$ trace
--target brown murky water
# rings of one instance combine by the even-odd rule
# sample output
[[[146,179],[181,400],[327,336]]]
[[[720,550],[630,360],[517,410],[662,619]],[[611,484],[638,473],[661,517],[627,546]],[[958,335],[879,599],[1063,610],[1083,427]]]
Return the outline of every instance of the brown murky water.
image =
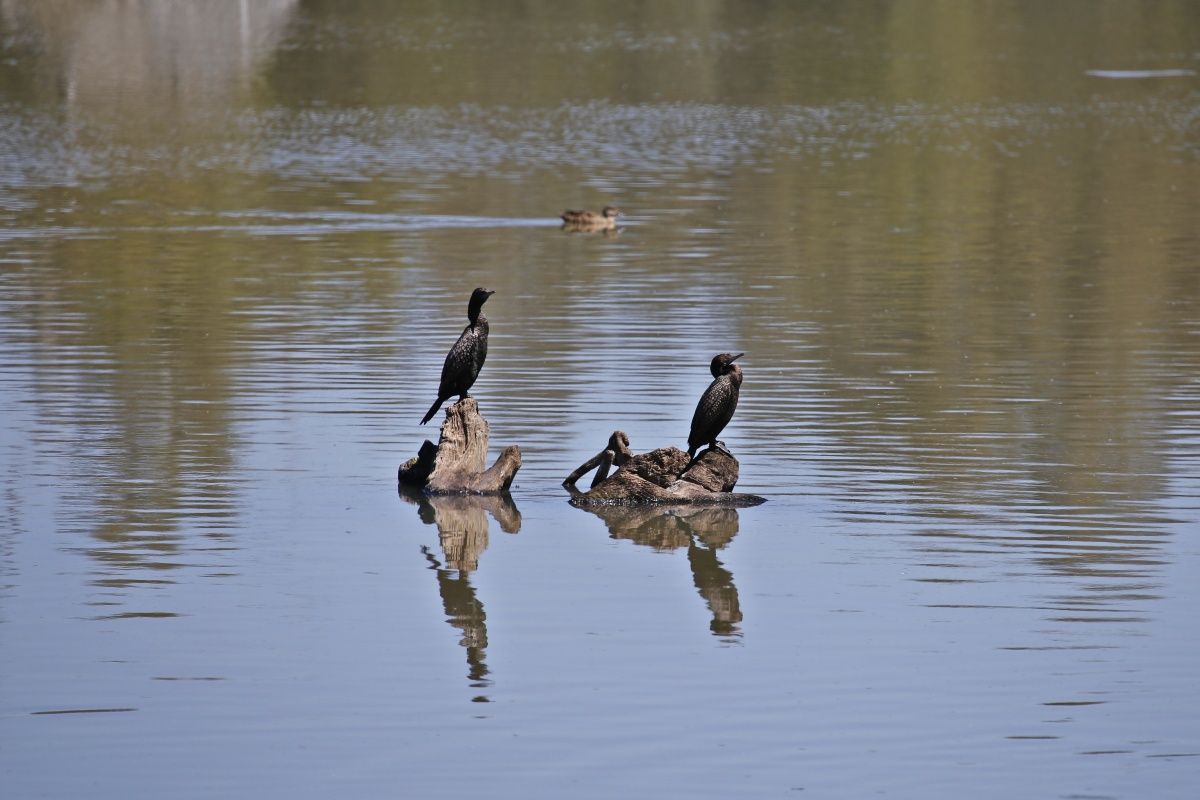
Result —
[[[89,3],[2,1],[0,7],[0,776],[12,797],[420,797],[804,796],[1185,798],[1200,784],[1200,645],[1195,634],[1200,578],[1200,8],[1188,2],[647,4],[298,2]],[[745,510],[583,511],[569,507],[558,481],[620,428],[639,450],[682,443],[713,352],[745,350],[742,404],[723,438],[742,463],[741,489],[770,499]],[[474,285],[490,287],[491,351],[474,393],[492,424],[492,445],[521,444],[525,460],[510,501],[399,497],[393,475],[430,432],[418,426]],[[560,209],[609,203],[626,211],[618,236],[559,232]]]

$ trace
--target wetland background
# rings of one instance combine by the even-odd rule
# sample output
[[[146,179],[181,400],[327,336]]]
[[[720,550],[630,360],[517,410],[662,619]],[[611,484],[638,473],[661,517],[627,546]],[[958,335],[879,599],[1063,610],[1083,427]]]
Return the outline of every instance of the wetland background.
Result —
[[[1200,645],[1195,634],[1200,572],[1200,6],[1187,2],[630,3],[78,2],[0,0],[0,780],[10,797],[489,796],[936,797],[1191,798],[1200,779]],[[743,464],[740,488],[771,500],[743,510],[589,513],[569,507],[558,481],[620,428],[638,451],[683,441],[713,353],[745,350],[742,404],[723,438]],[[492,288],[490,357],[473,392],[491,423],[493,449],[516,442],[525,454],[510,503],[398,497],[394,471],[432,432],[418,426],[474,285]],[[556,228],[559,211],[611,202],[627,214],[618,237],[567,235]]]

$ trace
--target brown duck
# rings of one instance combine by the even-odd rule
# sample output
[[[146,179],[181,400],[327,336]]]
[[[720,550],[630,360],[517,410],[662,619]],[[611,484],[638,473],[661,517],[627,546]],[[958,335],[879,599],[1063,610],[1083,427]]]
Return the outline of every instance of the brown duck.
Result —
[[[582,231],[599,231],[612,230],[616,228],[616,221],[620,214],[619,209],[610,205],[604,207],[602,211],[598,213],[588,210],[567,210],[562,213],[563,229]]]

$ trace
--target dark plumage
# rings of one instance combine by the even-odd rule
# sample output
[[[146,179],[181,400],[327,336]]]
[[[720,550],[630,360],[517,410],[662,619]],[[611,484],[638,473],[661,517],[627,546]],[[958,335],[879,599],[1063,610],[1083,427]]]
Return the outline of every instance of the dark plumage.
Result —
[[[709,368],[715,379],[704,392],[698,403],[694,414],[688,439],[688,455],[693,459],[699,446],[707,444],[710,448],[721,446],[717,438],[732,418],[738,402],[742,377],[741,368],[732,362],[745,354],[722,353],[713,358]]]
[[[589,210],[567,210],[562,213],[563,227],[571,230],[592,231],[610,230],[616,228],[616,221],[621,212],[614,206],[605,206],[600,214]]]
[[[466,397],[469,390],[476,380],[487,354],[489,327],[488,320],[482,313],[482,305],[495,292],[476,287],[471,296],[468,307],[469,323],[448,353],[442,369],[437,399],[419,424],[424,425],[431,419],[446,400],[457,394],[461,400]]]

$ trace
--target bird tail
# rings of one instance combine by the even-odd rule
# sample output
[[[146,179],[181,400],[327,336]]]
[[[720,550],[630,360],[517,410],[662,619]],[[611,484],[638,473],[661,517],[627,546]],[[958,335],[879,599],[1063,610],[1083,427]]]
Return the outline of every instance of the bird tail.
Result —
[[[444,402],[446,398],[439,397],[433,404],[419,424],[423,425],[427,424],[437,412]]]

